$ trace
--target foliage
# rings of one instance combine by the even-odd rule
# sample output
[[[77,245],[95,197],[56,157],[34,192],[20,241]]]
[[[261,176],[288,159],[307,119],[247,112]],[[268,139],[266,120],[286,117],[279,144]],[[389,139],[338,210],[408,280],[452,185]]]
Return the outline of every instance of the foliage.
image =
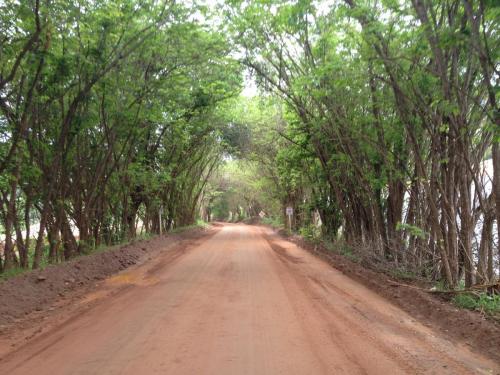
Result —
[[[220,109],[225,101],[237,95],[241,88],[241,68],[236,60],[228,56],[229,41],[217,30],[194,20],[193,16],[204,10],[193,4],[187,6],[173,2],[125,1],[80,2],[8,1],[3,3],[0,19],[0,217],[5,238],[5,256],[0,261],[0,271],[18,267],[41,267],[46,259],[53,262],[91,251],[99,246],[122,242],[137,236],[138,231],[157,233],[193,223],[196,218],[201,196],[209,177],[232,145],[221,140],[230,127]],[[49,247],[42,246],[48,237]]]
[[[283,228],[283,222],[279,219],[271,217],[265,217],[262,219],[262,223],[270,226],[274,228]]]
[[[318,240],[320,233],[318,229],[315,225],[311,224],[304,226],[299,229],[299,234],[306,239],[310,241],[313,241]]]
[[[477,310],[485,313],[489,315],[493,315],[500,314],[500,295],[496,294],[490,295],[486,293],[480,293],[479,295],[465,294],[457,294],[452,300],[457,307],[472,310]]]
[[[434,280],[443,279],[447,287],[455,288],[463,280],[467,286],[497,278],[498,251],[494,251],[494,223],[500,221],[500,209],[494,196],[500,196],[500,148],[498,144],[498,103],[495,85],[499,78],[496,63],[500,44],[497,9],[489,4],[456,0],[449,2],[427,1],[377,2],[348,0],[330,3],[310,1],[246,1],[232,0],[225,5],[226,28],[241,53],[241,62],[255,77],[261,93],[281,100],[281,121],[271,126],[283,139],[274,145],[272,163],[280,204],[294,207],[293,227],[309,235],[310,225],[320,222],[324,235],[370,249],[376,259],[382,257],[396,267],[418,273],[425,268]],[[491,151],[494,168],[486,177],[484,161]]]
[[[477,305],[477,300],[472,295],[466,294],[459,294],[452,298],[453,303],[458,307],[472,310],[476,309]]]

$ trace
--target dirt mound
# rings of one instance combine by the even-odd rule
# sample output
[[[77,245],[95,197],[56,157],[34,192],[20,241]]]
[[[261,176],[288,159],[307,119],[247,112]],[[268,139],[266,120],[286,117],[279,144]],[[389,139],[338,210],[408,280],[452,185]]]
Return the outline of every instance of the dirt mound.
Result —
[[[299,246],[319,256],[347,276],[360,282],[367,287],[390,300],[396,305],[420,321],[440,330],[452,339],[464,343],[500,362],[500,325],[485,318],[480,313],[456,308],[450,303],[419,288],[410,285],[406,286],[399,281],[386,275],[369,269],[358,263],[353,262],[346,258],[329,250],[322,246],[311,243],[298,236],[286,237],[286,239],[295,243]],[[282,237],[284,233],[279,233]]]
[[[122,246],[117,246],[113,248],[86,256],[82,256],[63,263],[49,266],[42,270],[27,272],[0,283],[0,333],[16,322],[21,321],[31,313],[48,309],[59,299],[63,298],[78,290],[83,290],[93,287],[97,281],[101,280],[135,264],[140,263],[165,248],[169,244],[206,235],[206,230],[198,228],[170,235],[157,237],[147,240],[143,240]]]

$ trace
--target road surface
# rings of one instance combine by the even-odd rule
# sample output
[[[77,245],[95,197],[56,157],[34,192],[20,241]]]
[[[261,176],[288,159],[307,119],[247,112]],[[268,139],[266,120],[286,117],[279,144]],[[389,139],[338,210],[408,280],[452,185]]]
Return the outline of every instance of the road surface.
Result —
[[[91,308],[61,323],[56,328],[27,344],[0,362],[0,374],[100,374],[215,374],[219,375],[262,374],[385,374],[497,374],[499,366],[464,347],[453,344],[421,324],[384,299],[290,242],[276,238],[280,249],[274,251],[264,236],[272,233],[264,227],[227,224],[207,240],[174,256],[166,252],[158,258],[109,279],[102,288],[86,298],[94,303]]]

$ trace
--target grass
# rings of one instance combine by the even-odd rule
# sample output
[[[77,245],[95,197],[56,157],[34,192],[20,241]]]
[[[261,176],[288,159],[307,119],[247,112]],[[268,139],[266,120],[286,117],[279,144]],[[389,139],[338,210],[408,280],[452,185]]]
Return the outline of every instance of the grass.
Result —
[[[474,294],[465,293],[461,294],[458,294],[451,299],[454,305],[460,308],[479,311],[491,316],[495,316],[500,318],[500,295],[496,294],[490,295],[486,293]]]
[[[321,241],[321,229],[312,224],[299,228],[299,234],[304,238],[312,242],[317,243]]]
[[[18,267],[17,267],[5,271],[1,273],[0,274],[0,282],[2,282],[12,277],[16,276],[25,272],[29,271],[29,269],[25,269]]]
[[[353,248],[342,242],[332,242],[327,240],[323,240],[323,244],[328,250],[336,253],[341,255],[345,257],[353,262],[358,263],[361,261],[361,257],[355,253]]]
[[[434,286],[435,289],[439,291],[449,291],[450,289],[446,284],[444,280],[439,280]],[[456,290],[464,290],[465,288],[465,282],[464,280],[460,280]]]
[[[342,255],[353,262],[357,263],[361,261],[361,259],[358,255],[353,252],[353,250],[346,247],[345,247],[340,250],[341,255]]]
[[[261,221],[262,223],[270,226],[274,228],[283,228],[283,224],[281,220],[276,218],[270,217],[263,217]]]
[[[11,269],[0,272],[0,283],[12,277],[19,275],[23,273],[32,271],[31,267],[27,268],[16,267]],[[43,255],[40,264],[39,269],[43,269],[49,265],[48,255],[48,245],[47,242],[44,246]],[[34,247],[29,249],[28,256],[28,264],[31,265],[33,264],[34,256]]]
[[[392,276],[398,279],[405,280],[413,280],[417,278],[416,274],[413,272],[401,268],[397,268],[392,270],[391,269],[390,273]]]
[[[173,229],[166,233],[180,233],[190,229],[202,228],[206,228],[210,225],[208,223],[202,220],[197,220],[196,223],[189,225],[176,228]]]

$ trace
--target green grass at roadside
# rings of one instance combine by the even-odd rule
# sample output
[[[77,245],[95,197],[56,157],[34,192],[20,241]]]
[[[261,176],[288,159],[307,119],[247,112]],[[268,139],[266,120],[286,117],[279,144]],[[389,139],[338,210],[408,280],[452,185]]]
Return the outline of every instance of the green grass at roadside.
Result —
[[[268,225],[272,227],[277,229],[281,229],[284,227],[282,221],[279,219],[272,217],[265,217],[261,219],[262,224]]]
[[[196,223],[189,225],[176,228],[175,228],[168,232],[169,233],[179,233],[183,232],[187,230],[199,228],[206,228],[210,226],[210,224],[202,220],[197,220]]]
[[[82,254],[77,257],[81,257],[97,253],[108,251],[118,247],[124,246],[135,242],[140,241],[146,240],[154,237],[157,234],[149,233],[141,233],[132,239],[125,239],[121,241],[111,245],[102,244],[95,247],[91,247],[86,251]]]
[[[413,280],[417,279],[417,275],[413,272],[402,268],[396,268],[390,271],[390,275],[396,278],[396,279],[407,280]]]
[[[29,271],[29,269],[25,269],[18,267],[17,267],[5,271],[1,273],[0,274],[0,282],[4,281],[12,277],[16,276],[25,272]]]
[[[344,243],[339,241],[333,242],[329,240],[323,239],[321,242],[326,249],[333,252],[343,256],[352,261],[357,263],[361,261],[361,257],[355,253],[354,249],[348,245]]]
[[[451,299],[454,305],[460,308],[479,311],[491,316],[495,317],[500,320],[500,295],[496,294],[488,295],[490,294],[484,293],[475,294],[469,293],[462,293],[458,294]]]

